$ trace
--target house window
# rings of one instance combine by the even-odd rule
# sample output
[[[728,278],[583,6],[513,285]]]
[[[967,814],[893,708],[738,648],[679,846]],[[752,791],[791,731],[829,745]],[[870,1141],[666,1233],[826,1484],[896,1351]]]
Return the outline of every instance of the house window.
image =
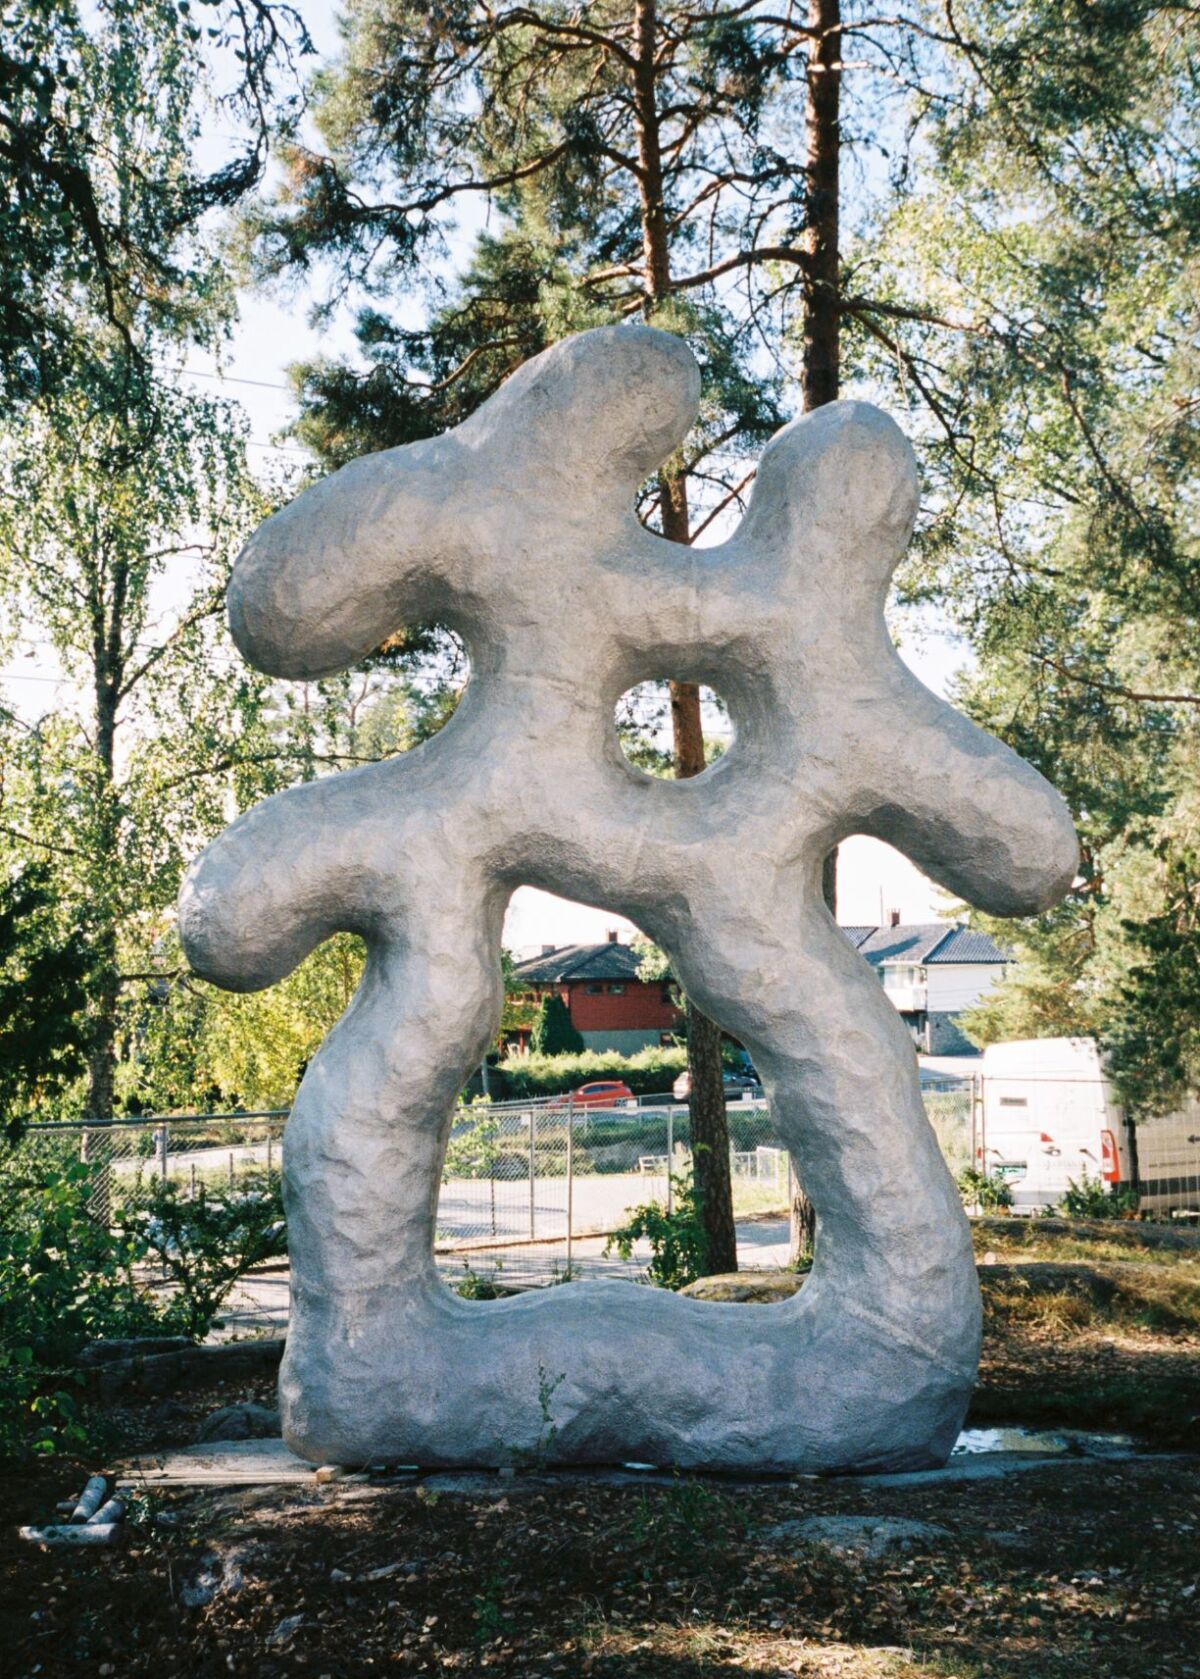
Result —
[[[610,984],[608,990],[611,995],[624,995],[626,988],[624,984]]]
[[[599,984],[588,984],[586,987],[586,993],[589,995],[598,995],[603,993],[603,987]]]

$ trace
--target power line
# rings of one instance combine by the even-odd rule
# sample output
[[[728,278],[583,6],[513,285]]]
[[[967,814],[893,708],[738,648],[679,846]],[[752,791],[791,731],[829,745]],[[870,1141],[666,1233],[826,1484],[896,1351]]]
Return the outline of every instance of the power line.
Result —
[[[307,450],[295,447],[275,444],[252,439],[247,439],[247,447],[255,448],[267,451],[280,452],[295,455],[310,462],[314,462],[314,456]]]
[[[237,384],[281,392],[294,396],[295,393],[291,386],[240,376],[182,367],[169,367],[159,363],[160,370],[175,374],[196,378],[206,379],[223,384]]]

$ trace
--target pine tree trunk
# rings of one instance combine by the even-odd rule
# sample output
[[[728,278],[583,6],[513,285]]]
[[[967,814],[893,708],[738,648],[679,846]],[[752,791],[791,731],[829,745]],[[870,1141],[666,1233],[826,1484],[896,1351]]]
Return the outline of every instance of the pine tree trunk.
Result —
[[[806,413],[838,399],[840,385],[840,96],[842,46],[840,0],[809,0],[808,21],[811,30],[806,89],[806,155],[807,227],[805,237],[807,285],[801,379],[804,406]],[[836,883],[837,849],[824,860],[822,885],[829,913],[836,918]]]
[[[737,1264],[730,1172],[728,1126],[725,1112],[720,1028],[687,1001],[687,1049],[691,1088],[689,1100],[694,1180],[706,1237],[708,1270],[735,1271]],[[635,69],[633,93],[640,168],[639,185],[646,309],[650,317],[671,291],[669,231],[664,197],[656,71],[657,23],[656,0],[635,0]],[[699,688],[695,683],[670,681],[674,768],[678,779],[702,774],[705,764]],[[687,544],[690,536],[686,475],[666,467],[659,474],[662,535],[669,540]]]
[[[688,1001],[687,1008],[688,1057],[691,1076],[689,1111],[694,1187],[705,1235],[705,1263],[708,1274],[718,1274],[737,1270],[737,1244],[732,1202],[731,1159],[721,1068],[721,1028]],[[706,1075],[701,1083],[697,1077],[697,1068],[703,1069]],[[715,1067],[715,1081],[710,1073]]]
[[[808,22],[811,29],[806,96],[806,150],[807,228],[805,237],[807,290],[802,357],[802,393],[806,413],[838,399],[840,388],[840,164],[841,0],[809,0]],[[815,1238],[815,1209],[794,1172],[790,1212],[790,1251],[793,1264],[812,1254]],[[823,859],[822,891],[830,915],[837,919],[837,849]]]
[[[840,0],[809,0],[808,21],[812,34],[809,46],[806,105],[806,153],[807,225],[804,244],[806,252],[806,302],[803,343],[802,390],[806,412],[838,399],[840,379],[840,280],[839,267],[841,27]]]

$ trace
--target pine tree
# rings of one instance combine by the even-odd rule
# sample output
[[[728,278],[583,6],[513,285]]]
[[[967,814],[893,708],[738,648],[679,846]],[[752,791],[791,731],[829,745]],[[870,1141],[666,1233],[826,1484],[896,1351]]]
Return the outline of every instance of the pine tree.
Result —
[[[56,892],[52,871],[34,863],[0,883],[0,1124],[11,1139],[19,1135],[32,1116],[57,1117],[51,1105],[84,1073],[87,1062],[88,1032],[86,1022],[91,955],[84,931],[65,909]]]
[[[534,1053],[550,1056],[581,1054],[585,1049],[585,1042],[571,1021],[569,1008],[557,991],[550,991],[542,999],[531,1035],[531,1048]]]

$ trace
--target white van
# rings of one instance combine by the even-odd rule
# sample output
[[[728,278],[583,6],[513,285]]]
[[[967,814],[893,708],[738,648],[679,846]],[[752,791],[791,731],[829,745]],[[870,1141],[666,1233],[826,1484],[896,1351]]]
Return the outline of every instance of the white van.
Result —
[[[1012,1191],[1014,1212],[1029,1212],[1057,1205],[1071,1182],[1097,1178],[1114,1188],[1137,1187],[1141,1211],[1200,1215],[1200,1098],[1192,1097],[1178,1112],[1131,1125],[1105,1072],[1099,1046],[1090,1037],[1017,1041],[990,1046],[984,1053],[974,1125],[974,1148],[978,1169],[1004,1176]]]

